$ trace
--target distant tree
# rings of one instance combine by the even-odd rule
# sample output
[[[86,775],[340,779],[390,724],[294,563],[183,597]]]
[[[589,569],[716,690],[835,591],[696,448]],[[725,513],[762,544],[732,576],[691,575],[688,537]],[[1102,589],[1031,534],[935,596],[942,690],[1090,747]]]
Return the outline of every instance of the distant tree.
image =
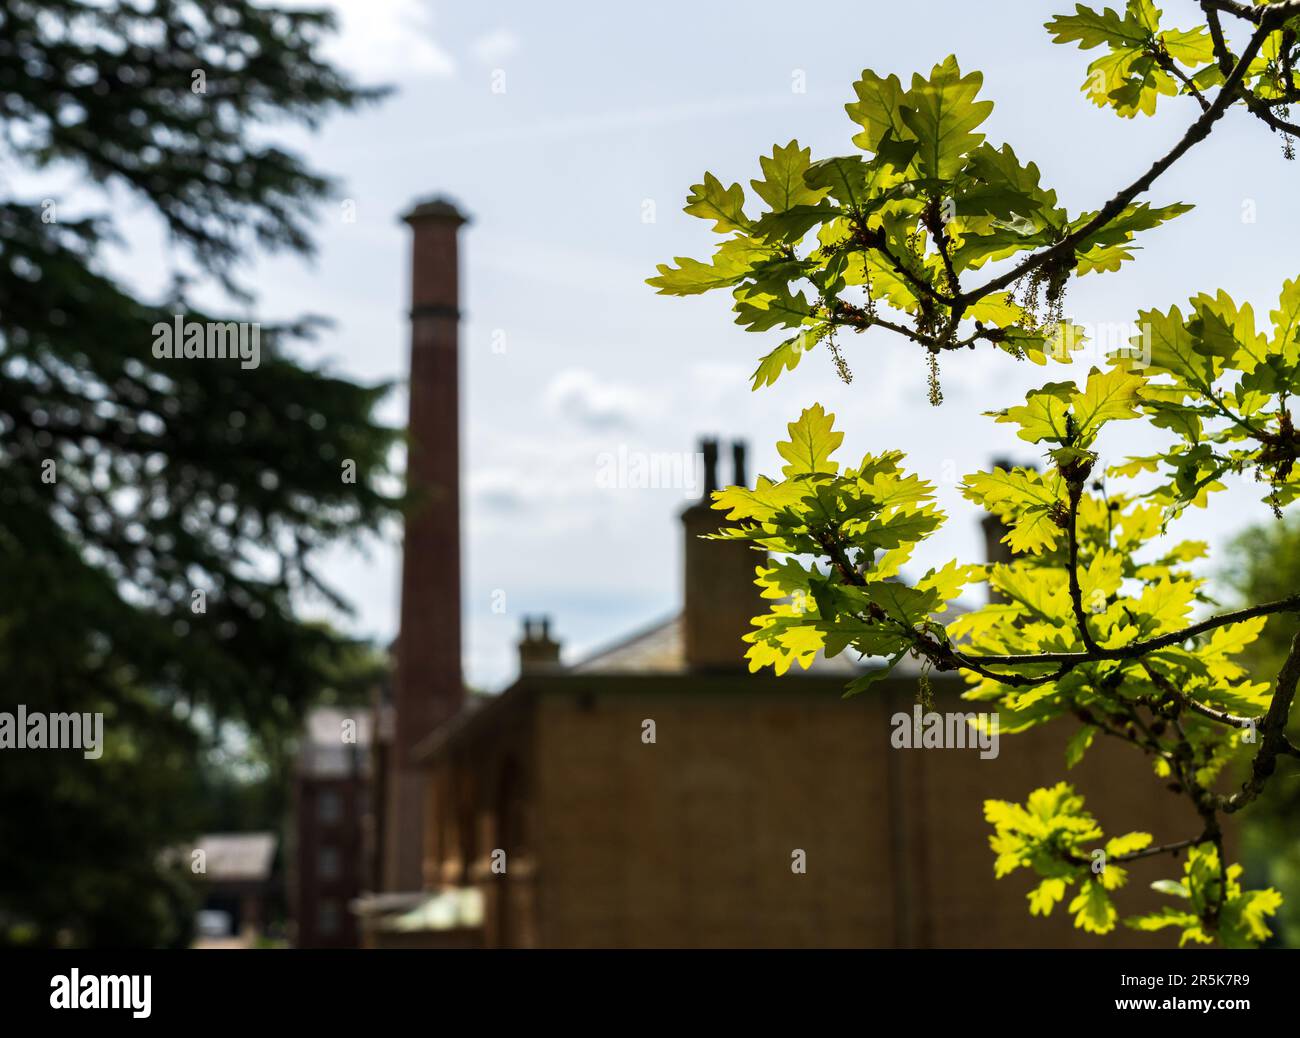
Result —
[[[1227,548],[1227,563],[1222,570],[1222,580],[1234,593],[1240,603],[1275,600],[1295,593],[1300,586],[1300,517],[1290,516],[1284,521],[1255,524],[1234,538]],[[1292,616],[1280,614],[1267,617],[1257,639],[1244,649],[1243,659],[1254,673],[1275,673],[1287,655],[1295,632]]]
[[[301,726],[276,723],[252,730],[242,720],[227,720],[208,742],[212,745],[200,770],[201,793],[194,820],[202,831],[227,831],[237,829],[259,829],[283,831],[293,823],[289,813],[291,807],[293,770],[300,746]],[[369,708],[376,686],[387,679],[391,661],[371,645],[343,642],[341,649],[333,646],[316,661],[318,683],[311,691],[311,704]]]
[[[1300,783],[1294,775],[1269,785],[1256,808],[1247,816],[1246,849],[1250,859],[1256,860],[1269,879],[1286,897],[1281,914],[1283,932],[1287,945],[1300,948],[1300,822]],[[1238,604],[1274,600],[1300,589],[1300,519],[1292,515],[1284,522],[1270,522],[1253,526],[1235,539],[1229,547],[1223,579],[1233,590]],[[1288,656],[1294,622],[1288,615],[1269,616],[1257,640],[1244,649],[1243,662],[1252,675],[1276,674]],[[1292,717],[1288,729],[1291,742],[1300,744],[1300,718]]]
[[[275,874],[282,880],[286,873],[285,862],[297,838],[293,806],[294,779],[302,732],[301,725],[269,724],[251,731],[244,722],[231,718],[205,740],[206,752],[200,756],[189,783],[196,786],[187,820],[196,832],[269,831],[280,836],[280,849]],[[319,661],[321,684],[312,691],[312,704],[368,709],[377,685],[387,679],[391,664],[387,655],[364,643],[344,643],[343,652],[332,651]],[[275,883],[264,905],[267,925],[282,924],[288,911],[288,892],[283,883]],[[182,781],[177,791],[190,788]]]
[[[383,488],[395,435],[373,418],[386,386],[362,386],[301,364],[287,348],[315,327],[313,319],[260,328],[260,357],[228,360],[166,355],[165,328],[179,318],[220,339],[227,321],[257,322],[239,269],[254,248],[309,252],[311,214],[333,185],[273,142],[274,126],[317,119],[380,96],[355,86],[316,55],[333,16],[235,0],[138,4],[117,0],[10,0],[0,5],[0,116],[11,173],[78,172],[83,186],[65,196],[39,190],[0,199],[0,710],[103,712],[104,756],[0,749],[0,943],[159,944],[184,940],[185,883],[160,865],[160,849],[193,832],[202,741],[190,719],[234,720],[258,737],[289,732],[349,641],[294,614],[299,595],[343,603],[317,572],[316,549],[375,527],[398,504]],[[111,272],[105,246],[116,238],[116,212],[138,202],[161,218],[178,265],[189,268],[161,298],[146,298]],[[223,287],[239,313],[213,313],[190,303],[195,278]],[[90,183],[113,191],[111,209],[89,214]]]
[[[1149,756],[1158,782],[1194,804],[1200,828],[1158,844],[1148,832],[1107,836],[1067,782],[1032,792],[1025,803],[986,802],[998,876],[1026,867],[1040,877],[1028,909],[1044,916],[1066,899],[1077,927],[1104,934],[1118,925],[1114,895],[1127,881],[1126,863],[1146,856],[1187,852],[1181,877],[1157,885],[1171,900],[1163,910],[1124,921],[1139,930],[1175,929],[1181,941],[1248,946],[1266,939],[1281,899],[1276,889],[1244,890],[1240,867],[1225,860],[1220,817],[1254,805],[1284,760],[1300,754],[1286,733],[1300,675],[1299,594],[1294,583],[1245,608],[1190,622],[1194,607],[1211,602],[1188,564],[1207,551],[1201,542],[1170,542],[1164,532],[1189,507],[1207,507],[1228,473],[1253,472],[1277,513],[1300,496],[1300,446],[1290,402],[1300,391],[1300,283],[1285,281],[1265,328],[1223,292],[1193,296],[1188,307],[1139,313],[1134,339],[1077,380],[1045,382],[1020,404],[991,413],[1045,452],[1048,470],[994,468],[965,477],[963,495],[1007,524],[1010,564],[947,564],[908,584],[897,575],[912,551],[943,522],[929,484],[903,470],[901,451],[868,454],[850,467],[833,457],[845,437],[819,404],[806,408],[779,445],[784,476],[714,494],[735,525],[723,532],[771,554],[757,580],[772,604],[747,637],[751,667],[787,668],[848,649],[889,662],[849,685],[858,694],[909,654],[931,670],[961,672],[972,686],[965,695],[995,712],[1006,735],[1059,718],[1077,726],[1065,762],[1074,764],[1098,736],[1120,739]],[[1080,6],[1046,25],[1055,42],[1099,51],[1082,88],[1092,102],[1127,118],[1152,115],[1176,98],[1194,114],[1175,143],[1095,211],[1072,214],[1009,145],[993,146],[978,131],[994,105],[978,97],[983,78],[949,58],[908,83],[866,69],[847,108],[858,153],[816,160],[794,140],[761,157],[756,209],[742,186],[707,173],[688,198],[686,212],[709,221],[722,240],[710,262],[680,258],[649,281],[664,294],[730,290],[738,323],[752,331],[788,330],[752,375],[755,390],[781,378],[821,344],[845,382],[852,379],[846,336],[886,331],[921,352],[929,366],[930,403],[940,404],[939,359],[995,349],[1038,364],[1067,360],[1088,342],[1065,308],[1072,279],[1119,270],[1133,255],[1136,236],[1190,210],[1183,204],[1154,207],[1142,198],[1163,173],[1186,156],[1231,110],[1281,133],[1286,158],[1294,156],[1289,106],[1300,100],[1300,0],[1255,4],[1208,0],[1186,5],[1197,23],[1174,29],[1149,0],[1128,0],[1123,13]],[[1103,466],[1102,448],[1116,422],[1140,419],[1168,435],[1167,447],[1153,455]],[[1290,642],[1271,681],[1255,679],[1240,658],[1270,616],[1283,617]],[[998,592],[991,604],[951,619],[946,606],[977,581]],[[1230,793],[1217,788],[1240,764],[1246,780]]]
[[[198,777],[202,790],[194,821],[202,831],[228,831],[238,829],[282,830],[293,822],[288,816],[291,805],[293,772],[302,732],[299,725],[286,726],[278,724],[251,730],[240,719],[227,719],[216,732],[208,724],[210,747]],[[311,704],[369,708],[375,688],[387,679],[391,661],[371,645],[343,641],[341,649],[333,646],[316,661],[319,684],[312,689]]]

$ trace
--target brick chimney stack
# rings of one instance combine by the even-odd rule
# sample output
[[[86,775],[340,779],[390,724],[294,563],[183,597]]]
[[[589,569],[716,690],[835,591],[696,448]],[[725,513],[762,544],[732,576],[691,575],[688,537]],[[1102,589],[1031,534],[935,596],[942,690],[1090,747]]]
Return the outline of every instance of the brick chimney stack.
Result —
[[[746,669],[744,635],[752,629],[751,618],[767,610],[754,581],[756,567],[765,560],[744,541],[718,541],[702,539],[728,525],[725,514],[711,507],[711,492],[719,487],[718,470],[719,445],[715,439],[701,440],[704,469],[704,488],[701,500],[685,509],[681,516],[685,530],[684,614],[683,619],[686,664],[692,669],[717,671]],[[729,485],[748,485],[745,470],[745,445],[739,441],[732,444],[734,479]]]
[[[458,229],[468,221],[452,203],[440,198],[419,203],[402,218],[412,229],[411,319],[407,480],[412,505],[405,522],[399,637],[394,692],[394,725],[384,879],[385,889],[410,891],[421,889],[426,777],[413,756],[414,747],[435,728],[459,712],[465,699],[461,667],[461,586],[459,492],[459,308]]]
[[[549,617],[544,616],[539,618],[525,617],[523,638],[518,644],[521,674],[530,674],[558,670],[560,666],[560,643],[552,639]]]

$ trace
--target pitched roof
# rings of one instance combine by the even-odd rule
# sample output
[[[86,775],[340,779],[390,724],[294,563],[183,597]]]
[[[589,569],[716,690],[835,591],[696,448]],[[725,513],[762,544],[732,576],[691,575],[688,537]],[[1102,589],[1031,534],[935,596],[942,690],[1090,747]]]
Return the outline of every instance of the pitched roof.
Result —
[[[660,621],[596,652],[568,668],[570,674],[683,674],[689,670],[685,660],[683,615],[679,614]],[[880,665],[879,661],[855,661],[851,652],[847,651],[829,659],[819,652],[807,672],[816,677],[842,677],[846,680]],[[919,676],[920,664],[905,656],[894,672],[900,677]],[[804,673],[800,667],[791,669],[792,674]]]
[[[195,848],[204,852],[205,878],[211,882],[260,881],[269,879],[277,842],[275,834],[268,832],[207,834],[199,838]]]

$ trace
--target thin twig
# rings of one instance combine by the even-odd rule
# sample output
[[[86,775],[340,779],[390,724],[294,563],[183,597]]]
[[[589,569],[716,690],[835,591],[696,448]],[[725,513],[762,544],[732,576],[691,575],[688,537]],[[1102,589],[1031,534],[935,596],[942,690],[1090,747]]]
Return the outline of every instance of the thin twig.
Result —
[[[1175,632],[1116,648],[1098,647],[1095,652],[1055,652],[1034,654],[980,655],[968,656],[971,661],[986,665],[1014,665],[1050,662],[1075,665],[1103,660],[1133,659],[1150,652],[1174,645],[1220,627],[1275,613],[1300,611],[1300,593],[1282,600],[1244,608],[1215,616]]]
[[[1210,838],[1202,835],[1195,838],[1182,840],[1152,847],[1107,859],[1109,863],[1120,863],[1132,861],[1165,853],[1176,853],[1181,850],[1206,842],[1210,842]]]
[[[1143,668],[1154,685],[1169,695],[1179,705],[1210,720],[1239,730],[1248,728],[1256,723],[1256,719],[1231,714],[1225,711],[1220,711],[1199,702],[1175,687],[1171,681],[1150,667],[1147,663],[1143,662]]]
[[[1181,69],[1162,44],[1157,43],[1151,50],[1159,67],[1180,81],[1189,95],[1195,99],[1204,113],[1209,110],[1209,103],[1190,77]]]
[[[1093,218],[1055,244],[1030,256],[1009,271],[976,288],[960,293],[957,302],[971,303],[1010,285],[1031,271],[1060,257],[1073,254],[1075,247],[1112,221],[1140,194],[1148,190],[1154,182],[1193,146],[1206,138],[1214,124],[1221,118],[1236,96],[1236,92],[1248,69],[1276,22],[1300,12],[1300,0],[1288,0],[1261,10],[1261,22],[1210,107],[1193,123],[1175,146],[1152,164],[1144,174],[1120,191],[1097,212]]]
[[[1088,653],[1096,653],[1099,647],[1094,640],[1089,629],[1083,604],[1078,573],[1078,547],[1077,514],[1083,490],[1083,482],[1075,480],[1068,483],[1068,512],[1067,516],[1068,538],[1068,568],[1069,592],[1077,626],[1082,640]]]

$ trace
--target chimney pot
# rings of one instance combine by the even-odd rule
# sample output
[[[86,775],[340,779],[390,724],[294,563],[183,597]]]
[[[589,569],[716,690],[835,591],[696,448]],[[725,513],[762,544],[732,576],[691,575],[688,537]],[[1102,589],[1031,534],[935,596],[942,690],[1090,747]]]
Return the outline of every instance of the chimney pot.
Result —
[[[681,515],[685,532],[683,628],[686,665],[699,670],[732,671],[743,670],[746,666],[743,636],[752,629],[751,619],[767,610],[754,581],[756,567],[764,561],[764,555],[751,549],[746,542],[710,540],[706,537],[730,525],[721,512],[711,507],[710,493],[717,488],[718,440],[707,437],[700,442],[704,460],[705,491],[702,499],[686,508]],[[743,442],[732,442],[737,484],[745,484]]]
[[[718,482],[717,469],[719,445],[717,439],[711,438],[702,438],[700,442],[700,449],[703,459],[703,473],[704,485],[702,501],[709,502],[712,492],[718,489]]]
[[[732,445],[734,476],[734,486],[748,488],[746,469],[746,448],[745,441],[733,441]]]
[[[528,674],[558,669],[560,665],[560,656],[561,644],[551,638],[549,615],[538,618],[525,618],[523,639],[518,644],[521,674]]]
[[[455,223],[457,227],[470,223],[470,218],[459,209],[454,202],[444,196],[433,196],[414,205],[412,209],[400,219],[413,226],[417,223],[429,220]]]

